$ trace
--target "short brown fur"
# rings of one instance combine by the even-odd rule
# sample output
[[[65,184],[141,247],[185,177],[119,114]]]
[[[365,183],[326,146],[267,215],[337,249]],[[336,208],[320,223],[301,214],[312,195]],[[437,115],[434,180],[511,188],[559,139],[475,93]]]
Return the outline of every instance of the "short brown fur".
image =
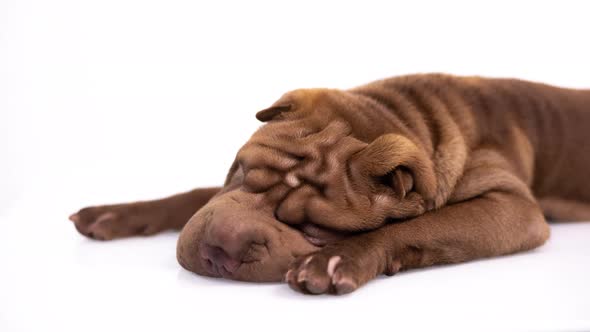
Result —
[[[517,80],[428,74],[397,77],[379,81],[350,90],[311,89],[288,92],[273,105],[257,114],[259,120],[266,122],[239,151],[223,187],[197,190],[155,201],[85,208],[70,217],[83,235],[104,240],[140,234],[152,234],[167,229],[182,229],[178,244],[178,259],[183,267],[202,275],[252,281],[278,281],[284,278],[293,289],[306,293],[348,293],[381,274],[391,275],[403,270],[439,264],[454,263],[528,250],[544,244],[550,234],[546,219],[590,220],[590,179],[584,175],[590,164],[588,133],[590,129],[590,90],[573,90]]]

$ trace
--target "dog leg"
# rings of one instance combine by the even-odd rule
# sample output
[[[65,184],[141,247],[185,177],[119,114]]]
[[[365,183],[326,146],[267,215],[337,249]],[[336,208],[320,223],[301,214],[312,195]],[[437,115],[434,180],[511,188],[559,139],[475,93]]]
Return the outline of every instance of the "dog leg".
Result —
[[[492,191],[475,198],[447,206],[406,221],[388,225],[373,231],[353,236],[329,245],[314,253],[300,257],[293,263],[285,278],[293,289],[306,293],[348,293],[381,274],[392,275],[401,270],[423,267],[437,264],[456,263],[487,257],[498,256],[534,248],[544,243],[549,235],[549,228],[537,203],[524,195],[502,191]]]
[[[167,229],[181,229],[190,218],[194,214],[218,192],[221,188],[205,188],[179,194],[162,199],[121,204],[97,206],[84,208],[69,217],[79,232],[88,237],[101,240],[107,240],[138,235],[151,235]]]
[[[554,221],[586,221],[590,219],[590,206],[587,202],[570,200],[553,197],[548,197],[539,199],[539,203],[542,208],[547,219]]]

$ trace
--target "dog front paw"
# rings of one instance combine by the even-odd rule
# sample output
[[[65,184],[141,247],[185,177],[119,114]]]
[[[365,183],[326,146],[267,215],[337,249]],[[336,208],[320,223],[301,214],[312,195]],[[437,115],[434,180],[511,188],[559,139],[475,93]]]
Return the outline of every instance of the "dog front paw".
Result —
[[[82,209],[68,217],[74,224],[79,233],[90,238],[101,240],[107,240],[138,235],[148,235],[156,233],[159,229],[160,223],[158,213],[152,213],[151,209],[141,206],[140,203],[109,205],[103,206],[89,207]]]
[[[369,280],[376,276],[375,261],[375,257],[363,257],[359,254],[351,253],[350,250],[333,248],[327,247],[319,251],[299,258],[291,264],[290,268],[285,275],[285,279],[291,288],[297,291],[307,294],[345,294],[350,293]]]

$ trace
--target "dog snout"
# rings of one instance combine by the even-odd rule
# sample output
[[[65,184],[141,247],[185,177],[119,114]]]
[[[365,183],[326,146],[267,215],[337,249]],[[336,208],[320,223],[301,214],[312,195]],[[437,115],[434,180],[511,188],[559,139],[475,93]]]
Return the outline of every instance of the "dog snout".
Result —
[[[182,266],[189,270],[210,276],[234,279],[242,279],[240,269],[243,265],[247,265],[265,259],[269,255],[267,244],[271,242],[272,233],[268,225],[256,221],[256,216],[244,216],[249,213],[231,206],[227,208],[221,208],[213,207],[208,211],[197,213],[185,227],[179,237],[178,250],[178,259]]]
[[[260,207],[255,204],[254,194],[237,191],[229,193],[210,202],[192,217],[180,233],[177,249],[177,258],[181,265],[186,269],[205,276],[218,277],[237,280],[266,282],[282,280],[284,275],[293,259],[318,249],[306,240],[301,231],[278,221],[274,216],[270,208]]]

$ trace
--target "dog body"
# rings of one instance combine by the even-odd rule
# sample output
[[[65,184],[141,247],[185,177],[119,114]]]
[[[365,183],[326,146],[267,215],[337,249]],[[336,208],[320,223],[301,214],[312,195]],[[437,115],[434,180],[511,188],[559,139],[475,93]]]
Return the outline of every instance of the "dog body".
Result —
[[[391,78],[349,90],[310,89],[288,92],[270,107],[258,113],[257,118],[265,123],[239,151],[222,188],[200,189],[155,201],[85,208],[70,217],[82,234],[99,239],[109,239],[139,234],[152,234],[168,228],[181,229],[177,253],[180,264],[187,269],[203,275],[253,281],[278,281],[284,278],[293,289],[306,293],[348,293],[380,274],[392,275],[401,270],[507,254],[534,248],[546,242],[550,232],[544,215],[552,219],[573,220],[590,219],[590,180],[583,176],[590,162],[590,147],[586,140],[590,126],[590,91],[565,89],[525,81],[431,74]]]

